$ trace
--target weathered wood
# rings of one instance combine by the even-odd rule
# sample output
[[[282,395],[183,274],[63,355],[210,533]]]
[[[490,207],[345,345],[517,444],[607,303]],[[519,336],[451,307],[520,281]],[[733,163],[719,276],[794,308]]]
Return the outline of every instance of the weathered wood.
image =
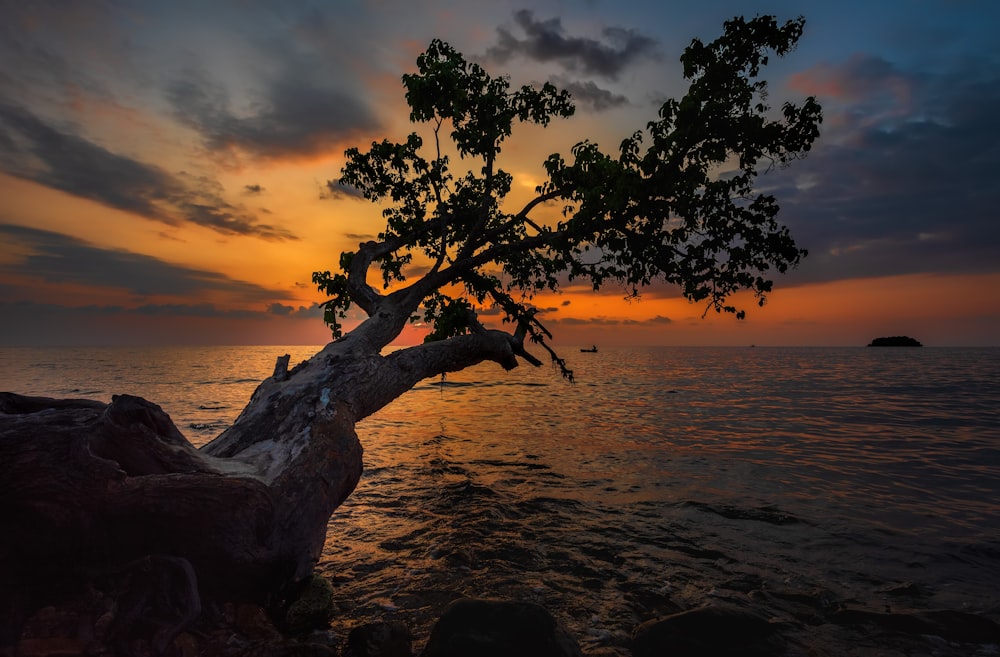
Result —
[[[16,640],[21,622],[35,610],[75,594],[101,576],[135,572],[135,564],[157,564],[173,573],[190,571],[192,578],[150,577],[164,586],[197,587],[197,600],[177,606],[175,621],[159,628],[158,636],[174,635],[204,596],[223,601],[250,601],[275,609],[310,575],[322,552],[329,517],[355,488],[362,472],[362,449],[354,429],[356,422],[387,404],[421,380],[491,359],[508,369],[516,366],[522,337],[490,330],[381,355],[382,342],[400,325],[399,318],[382,311],[349,336],[331,344],[290,371],[280,358],[273,376],[263,381],[233,425],[200,450],[192,446],[158,405],[137,397],[117,394],[110,404],[88,400],[62,400],[0,393],[0,576],[3,582],[0,592],[0,646]],[[140,593],[126,599],[146,600]]]
[[[190,567],[200,594],[220,600],[250,600],[275,607],[296,584],[311,572],[322,550],[326,523],[335,508],[350,494],[361,475],[361,448],[353,429],[353,419],[337,403],[307,419],[304,415],[283,418],[281,429],[294,425],[310,439],[278,470],[268,465],[255,471],[253,459],[222,459],[204,454],[189,444],[159,407],[137,397],[119,395],[109,404],[21,397],[6,392],[0,399],[0,510],[0,581],[0,606],[3,644],[16,641],[22,621],[40,607],[71,597],[92,581],[142,558],[179,559]]]

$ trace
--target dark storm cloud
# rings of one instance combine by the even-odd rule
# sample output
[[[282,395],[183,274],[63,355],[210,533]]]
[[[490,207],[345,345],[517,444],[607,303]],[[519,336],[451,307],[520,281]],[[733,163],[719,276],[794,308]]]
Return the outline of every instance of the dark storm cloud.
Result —
[[[275,315],[282,316],[288,316],[294,311],[294,307],[276,302],[269,305],[268,308],[268,312]]]
[[[576,81],[556,80],[557,85],[569,92],[577,105],[587,107],[597,112],[609,110],[629,104],[628,98],[599,87],[593,81],[580,82]]]
[[[284,293],[230,278],[220,273],[194,269],[172,264],[150,256],[128,251],[102,248],[64,234],[16,225],[0,224],[0,237],[7,247],[8,252],[15,255],[15,262],[0,264],[0,273],[41,279],[47,282],[61,284],[69,283],[87,286],[121,289],[133,294],[143,296],[153,295],[190,296],[205,291],[222,291],[241,301],[267,301]]]
[[[603,326],[614,325],[621,325],[622,319],[614,319],[605,317],[583,318],[566,317],[564,318],[554,318],[548,321],[555,323],[567,325],[578,325],[582,326],[593,325],[599,325]]]
[[[292,310],[288,313],[273,312],[272,306],[282,304],[273,304],[265,310],[250,310],[242,308],[222,308],[210,303],[181,303],[147,304],[133,308],[115,305],[100,305],[70,306],[51,303],[40,303],[33,301],[0,301],[0,314],[7,317],[42,320],[57,327],[74,326],[76,319],[87,317],[125,317],[130,316],[153,317],[168,317],[212,319],[264,320],[278,317],[289,319],[315,319],[323,316],[323,311],[316,306],[283,306]]]
[[[113,316],[133,315],[162,317],[235,319],[252,320],[268,319],[274,316],[291,319],[312,319],[321,318],[323,314],[322,308],[317,305],[293,307],[275,303],[268,306],[266,310],[232,309],[222,309],[211,303],[191,304],[147,304],[132,308],[116,305],[95,305],[73,306],[25,301],[6,302],[0,300],[0,312],[7,316],[23,315],[58,314],[68,318],[76,315]],[[288,309],[288,312],[275,312],[274,306]]]
[[[650,326],[660,326],[673,323],[673,320],[666,316],[658,315],[652,318],[641,320],[637,320],[629,318],[616,318],[600,317],[585,319],[568,317],[559,319],[553,318],[547,321],[564,325],[583,326],[616,326],[620,325],[637,327]]]
[[[902,71],[885,63],[855,59],[828,77],[827,143],[822,138],[813,155],[791,167],[791,177],[800,183],[773,190],[783,206],[782,218],[791,226],[798,241],[811,255],[792,279],[802,281],[934,272],[949,273],[978,273],[997,270],[1000,223],[996,220],[1000,199],[997,173],[1000,169],[1000,134],[995,121],[1000,112],[1000,77],[986,67],[965,66],[946,76]]]
[[[112,152],[79,136],[56,128],[22,107],[5,103],[0,98],[0,141],[4,146],[0,155],[0,169],[12,175],[170,225],[193,223],[227,235],[244,235],[273,240],[298,239],[283,228],[258,223],[253,215],[224,201],[220,196],[221,188],[214,180],[183,175],[175,176],[157,167]]]
[[[195,317],[204,318],[259,319],[265,314],[259,311],[240,309],[220,309],[210,303],[202,304],[147,304],[139,306],[134,309],[120,309],[120,313],[133,313],[139,315],[165,317]]]
[[[111,37],[117,26],[103,19],[113,13],[112,2],[97,0],[83,3],[49,2],[0,2],[0,59],[4,64],[0,73],[0,85],[7,93],[45,103],[53,101],[70,104],[84,91],[96,97],[111,98],[110,88],[101,77],[79,67],[82,59],[113,67],[120,73],[129,68],[135,59],[130,39]]]
[[[486,57],[501,64],[516,56],[521,56],[541,62],[557,62],[568,71],[581,74],[602,76],[614,80],[628,65],[641,58],[657,58],[655,51],[656,41],[633,30],[615,27],[602,29],[602,40],[566,35],[560,19],[537,20],[531,10],[523,9],[514,13],[514,20],[524,34],[522,39],[505,27],[497,28],[497,45],[489,48]]]
[[[0,156],[0,165],[7,173],[24,178],[79,196],[92,199],[120,209],[131,211],[169,223],[174,223],[154,201],[180,193],[180,185],[162,170],[113,153],[80,137],[63,132],[49,125],[24,108],[0,102],[0,130],[7,148]]]
[[[295,319],[321,319],[324,315],[324,309],[318,304],[312,304],[309,306],[293,306],[275,302],[268,306],[267,313],[281,317]]]
[[[364,196],[356,187],[342,183],[337,180],[329,180],[320,188],[320,198],[324,200],[335,199],[355,199],[364,200]]]
[[[166,87],[166,96],[174,110],[175,119],[198,132],[207,148],[213,151],[224,151],[235,148],[261,158],[277,158],[315,155],[336,147],[344,141],[380,127],[373,113],[360,99],[340,90],[323,87],[300,75],[291,73],[268,82],[252,101],[249,112],[236,113],[223,85],[208,80],[202,72],[189,71]]]

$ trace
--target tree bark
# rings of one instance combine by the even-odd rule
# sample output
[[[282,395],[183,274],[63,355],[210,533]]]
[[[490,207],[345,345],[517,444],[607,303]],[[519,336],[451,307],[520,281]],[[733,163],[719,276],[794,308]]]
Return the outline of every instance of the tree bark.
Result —
[[[117,394],[110,404],[86,400],[61,400],[0,393],[0,616],[0,645],[16,642],[22,621],[40,607],[60,601],[106,574],[159,567],[175,588],[196,590],[195,598],[176,602],[170,613],[179,624],[197,615],[203,597],[219,601],[250,601],[276,609],[312,571],[320,556],[330,516],[355,488],[362,471],[362,450],[354,425],[424,379],[491,359],[509,370],[525,350],[514,336],[498,331],[486,331],[381,355],[378,344],[388,333],[376,317],[289,371],[280,358],[273,377],[263,380],[234,424],[200,450],[191,445],[159,406],[137,397]],[[387,322],[398,325],[398,317],[386,317]]]

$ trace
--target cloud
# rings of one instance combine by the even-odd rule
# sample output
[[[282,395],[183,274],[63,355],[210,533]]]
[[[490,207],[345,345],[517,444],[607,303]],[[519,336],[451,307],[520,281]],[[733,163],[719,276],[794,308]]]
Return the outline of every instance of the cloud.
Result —
[[[285,318],[294,319],[321,319],[324,315],[324,310],[317,302],[309,306],[293,306],[275,302],[271,304],[267,307],[267,312],[272,315]]]
[[[598,325],[602,326],[613,325],[619,325],[623,322],[621,319],[602,317],[584,318],[569,317],[559,318],[554,318],[548,321],[558,324],[578,326],[583,326]]]
[[[0,345],[114,345],[179,344],[265,344],[279,336],[283,344],[308,343],[320,344],[329,335],[314,318],[296,313],[281,317],[260,309],[224,309],[209,303],[187,304],[148,304],[133,308],[116,305],[87,305],[75,306],[29,301],[0,301],[0,315],[6,318],[0,328]]]
[[[220,152],[236,149],[256,157],[268,159],[309,156],[326,152],[379,127],[376,117],[361,100],[341,90],[325,87],[297,72],[285,71],[282,75],[264,83],[264,89],[253,93],[252,99],[238,112],[222,84],[208,79],[205,72],[188,70],[167,86],[165,94],[177,121],[197,131],[208,150]]]
[[[265,310],[241,309],[222,309],[211,303],[187,304],[145,304],[134,307],[127,307],[119,305],[99,305],[93,304],[74,306],[28,301],[0,302],[0,311],[11,314],[22,313],[29,315],[47,314],[107,316],[130,316],[262,320],[276,317],[288,319],[313,319],[322,318],[322,310],[317,304],[296,307],[279,304],[272,304]],[[289,309],[289,312],[273,312],[274,305]]]
[[[90,141],[52,126],[24,108],[0,100],[0,169],[14,176],[170,225],[192,223],[226,235],[245,235],[271,240],[298,239],[292,233],[280,227],[258,223],[253,215],[224,201],[221,196],[221,186],[214,180],[185,174],[173,175],[156,166],[114,153]]]
[[[245,193],[254,195],[262,193],[264,191],[264,187],[259,184],[248,184],[244,186]]]
[[[26,105],[54,103],[68,105],[80,102],[81,93],[111,101],[112,96],[109,81],[96,71],[114,69],[119,78],[131,71],[135,61],[134,41],[123,32],[128,28],[117,22],[105,20],[114,9],[104,0],[84,3],[4,2],[0,24],[0,61],[4,62],[0,83],[5,93],[18,96]]]
[[[614,326],[647,327],[664,326],[673,323],[674,320],[666,316],[658,315],[651,318],[638,320],[626,317],[612,317],[600,316],[589,318],[566,317],[562,318],[552,318],[547,320],[547,322],[569,326]]]
[[[599,87],[592,81],[582,82],[556,79],[556,84],[569,92],[578,106],[585,106],[595,111],[600,112],[628,105],[630,101],[624,95],[620,95]]]
[[[487,50],[486,57],[502,65],[517,55],[543,63],[556,62],[569,72],[588,75],[598,75],[608,79],[616,79],[627,66],[642,58],[659,59],[655,49],[656,41],[633,30],[616,27],[605,28],[600,32],[604,40],[565,35],[560,18],[537,20],[532,11],[524,9],[514,12],[514,21],[524,34],[524,38],[518,38],[510,29],[503,27],[497,28],[497,44]]]
[[[148,316],[173,317],[222,318],[237,319],[253,319],[258,318],[263,314],[259,311],[243,309],[220,309],[210,302],[201,304],[144,304],[133,309],[121,308],[116,310],[112,307],[105,310],[113,314],[134,314]],[[94,310],[94,305],[78,309],[84,311]]]
[[[356,187],[341,182],[337,180],[328,180],[320,189],[319,197],[324,200],[335,199],[349,199],[364,200],[363,194]]]
[[[772,190],[782,205],[781,218],[789,224],[797,241],[811,253],[792,280],[801,282],[928,272],[965,273],[996,271],[1000,230],[995,211],[1000,205],[1000,190],[995,181],[1000,165],[1000,135],[995,126],[1000,111],[1000,78],[994,71],[966,63],[943,74],[892,67],[868,57],[855,57],[839,66],[824,65],[821,76],[810,74],[809,80],[819,80],[839,93],[824,125],[832,123],[808,158],[775,176],[782,182]],[[890,80],[906,92],[888,92],[879,80]]]
[[[157,295],[191,297],[205,291],[221,291],[240,301],[268,301],[285,293],[278,290],[271,290],[252,283],[232,279],[220,273],[183,267],[146,255],[124,250],[102,248],[64,234],[17,225],[0,224],[0,237],[14,256],[12,262],[0,263],[0,274],[30,277],[57,284],[76,284],[91,287],[120,289],[142,297]]]
[[[846,63],[835,65],[827,62],[821,63],[809,70],[793,74],[789,79],[789,85],[793,90],[831,100],[867,103],[886,96],[896,104],[908,105],[907,100],[916,81],[909,75],[900,70],[892,63],[880,57],[868,54],[859,53],[854,55]]]

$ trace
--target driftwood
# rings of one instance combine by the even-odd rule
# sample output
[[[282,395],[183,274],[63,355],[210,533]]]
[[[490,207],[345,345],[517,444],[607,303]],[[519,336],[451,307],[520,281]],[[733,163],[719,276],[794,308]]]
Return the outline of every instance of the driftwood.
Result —
[[[313,438],[297,455],[296,476],[275,470],[271,479],[250,472],[245,464],[207,457],[190,446],[159,407],[137,397],[119,395],[110,404],[29,398],[5,393],[0,400],[2,415],[0,449],[3,540],[0,551],[5,642],[15,642],[24,619],[40,607],[73,595],[93,580],[119,573],[131,581],[147,570],[155,573],[129,590],[132,595],[144,596],[156,580],[164,582],[162,594],[186,597],[170,614],[181,624],[199,615],[201,595],[274,605],[311,571],[323,545],[327,518],[353,489],[361,473],[361,449],[351,425],[332,412],[308,425]],[[143,599],[134,606],[148,606]]]
[[[58,400],[0,392],[0,647],[16,644],[24,620],[41,607],[72,596],[101,579],[113,578],[123,604],[134,599],[138,625],[141,609],[157,608],[161,621],[151,630],[162,645],[200,613],[203,600],[252,602],[271,609],[279,609],[311,573],[321,553],[330,516],[355,488],[362,471],[362,449],[354,429],[356,422],[385,405],[423,379],[490,359],[512,368],[522,347],[511,335],[488,331],[383,355],[377,352],[383,327],[377,318],[289,371],[286,357],[278,362],[274,375],[262,382],[235,423],[207,446],[195,449],[157,405],[132,395],[116,395],[110,404],[87,400]],[[163,589],[155,602],[150,587]]]

